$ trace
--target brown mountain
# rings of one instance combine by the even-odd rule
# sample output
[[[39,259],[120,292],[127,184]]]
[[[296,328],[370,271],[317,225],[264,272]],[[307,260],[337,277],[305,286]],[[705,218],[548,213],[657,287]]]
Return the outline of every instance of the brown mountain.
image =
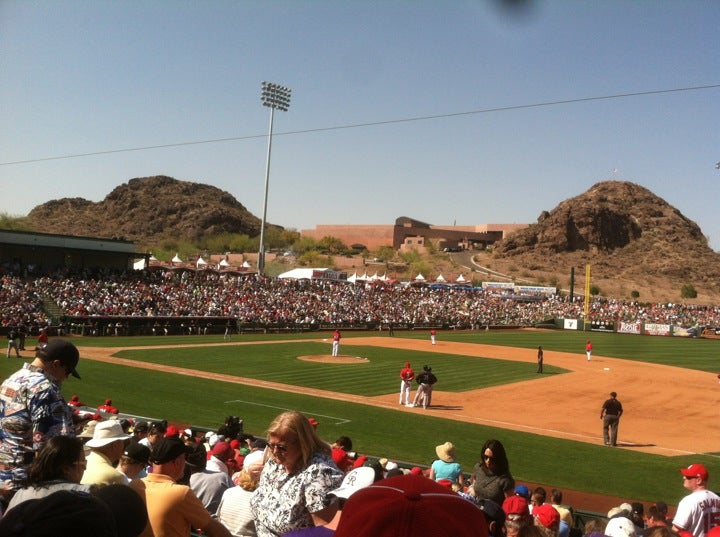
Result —
[[[695,303],[720,303],[720,255],[711,250],[699,227],[679,211],[645,188],[629,182],[608,181],[596,184],[585,193],[562,202],[554,210],[542,212],[536,223],[511,235],[496,245],[492,253],[482,253],[476,256],[476,262],[521,282],[569,287],[571,266],[575,268],[575,294],[583,294],[585,265],[591,266],[591,282],[606,296],[629,298],[633,290],[640,292],[640,301],[681,301],[680,288],[689,283],[699,292]],[[34,231],[106,238],[126,238],[146,247],[156,244],[166,237],[178,237],[191,241],[221,233],[243,233],[252,237],[259,234],[260,220],[251,214],[230,194],[211,186],[159,176],[133,179],[114,189],[103,201],[96,203],[80,198],[53,200],[34,208],[25,219],[26,226]],[[438,271],[446,272],[453,267],[437,266]]]
[[[150,246],[167,237],[180,237],[194,242],[201,237],[227,233],[246,234],[253,237],[259,234],[261,222],[230,194],[212,186],[178,180],[164,176],[132,179],[114,189],[103,201],[96,203],[80,198],[66,198],[47,202],[34,208],[26,218],[27,225],[34,231],[51,233],[108,238],[122,238]]]
[[[627,299],[633,290],[640,292],[640,299],[680,301],[680,290],[684,284],[691,284],[698,292],[697,302],[717,304],[720,297],[720,255],[710,248],[699,227],[675,208],[645,188],[631,182],[607,181],[598,183],[579,196],[563,201],[550,212],[542,211],[536,223],[511,235],[496,245],[492,260],[497,268],[515,266],[534,275],[545,274],[545,278],[556,278],[562,287],[568,287],[570,267],[575,267],[576,281],[584,285],[585,265],[591,266],[591,283],[600,288],[601,293]],[[582,294],[583,288],[575,290]]]

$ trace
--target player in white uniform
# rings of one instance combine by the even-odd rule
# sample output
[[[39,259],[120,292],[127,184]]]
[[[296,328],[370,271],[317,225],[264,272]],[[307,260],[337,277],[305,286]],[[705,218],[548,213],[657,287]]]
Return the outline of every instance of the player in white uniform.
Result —
[[[672,525],[677,530],[684,530],[690,533],[695,537],[706,537],[707,532],[714,527],[720,525],[720,496],[706,489],[709,476],[707,469],[701,464],[694,464],[680,470],[683,476],[683,486],[691,492],[680,501]]]

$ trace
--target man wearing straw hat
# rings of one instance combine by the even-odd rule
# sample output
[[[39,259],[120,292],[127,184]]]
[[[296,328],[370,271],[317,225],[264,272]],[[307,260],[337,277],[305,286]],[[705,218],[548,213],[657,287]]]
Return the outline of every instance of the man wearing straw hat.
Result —
[[[119,471],[115,467],[123,454],[126,442],[131,436],[124,433],[121,423],[117,420],[107,420],[97,424],[92,437],[85,445],[91,449],[91,453],[87,457],[87,466],[81,481],[82,484],[93,485],[127,484],[127,478]]]

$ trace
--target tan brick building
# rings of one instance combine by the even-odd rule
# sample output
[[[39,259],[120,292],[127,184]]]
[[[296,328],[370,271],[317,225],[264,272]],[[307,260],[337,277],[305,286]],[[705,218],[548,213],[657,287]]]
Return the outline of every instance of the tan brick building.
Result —
[[[301,235],[318,240],[328,236],[339,239],[348,246],[363,245],[370,250],[375,250],[383,246],[390,246],[397,250],[404,248],[424,248],[427,241],[432,241],[440,249],[446,247],[483,248],[494,243],[513,231],[526,227],[528,224],[486,224],[474,226],[457,226],[447,227],[435,226],[406,217],[399,217],[393,225],[318,225],[313,229],[301,230]]]

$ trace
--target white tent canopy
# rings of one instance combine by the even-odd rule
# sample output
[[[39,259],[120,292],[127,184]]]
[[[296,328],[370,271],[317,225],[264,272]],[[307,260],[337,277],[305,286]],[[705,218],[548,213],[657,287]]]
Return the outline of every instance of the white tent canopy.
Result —
[[[466,281],[463,275],[461,273],[456,280],[456,282],[464,282]]]
[[[284,279],[311,279],[315,271],[326,271],[328,268],[297,268],[281,274],[277,278]]]
[[[437,282],[445,282],[446,280],[442,275],[441,273],[436,279]]]
[[[420,272],[415,278],[416,281],[424,281],[425,279],[425,278]]]
[[[197,260],[196,265],[207,265],[207,262],[201,257],[200,256]]]
[[[182,263],[182,260],[177,253],[176,254],[172,259],[171,261],[174,263]]]
[[[230,266],[230,263],[224,258],[220,261],[219,266],[224,267]]]
[[[250,263],[249,265],[248,261],[244,261],[242,265],[243,268],[250,268]]]

